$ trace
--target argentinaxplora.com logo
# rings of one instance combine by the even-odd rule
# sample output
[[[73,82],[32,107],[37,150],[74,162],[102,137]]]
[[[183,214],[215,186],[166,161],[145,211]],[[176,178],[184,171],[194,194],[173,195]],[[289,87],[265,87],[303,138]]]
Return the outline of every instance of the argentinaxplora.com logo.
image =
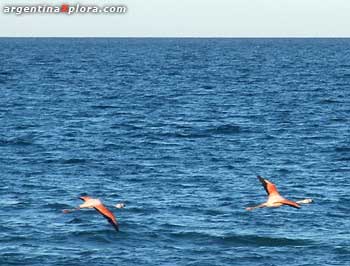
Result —
[[[42,5],[7,5],[3,6],[3,13],[8,14],[22,15],[25,14],[65,14],[69,15],[78,14],[125,14],[127,11],[127,7],[124,5],[110,5],[106,6],[90,5],[83,5],[78,3],[76,4],[71,4],[49,5],[44,4]]]

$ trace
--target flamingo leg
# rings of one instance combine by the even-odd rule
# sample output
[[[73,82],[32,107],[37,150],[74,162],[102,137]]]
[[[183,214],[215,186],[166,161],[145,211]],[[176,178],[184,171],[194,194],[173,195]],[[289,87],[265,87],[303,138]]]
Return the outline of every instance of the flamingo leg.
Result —
[[[73,212],[77,210],[78,210],[82,209],[79,207],[77,207],[73,209],[65,209],[64,208],[63,213],[67,214]]]
[[[264,203],[260,204],[256,206],[251,207],[247,207],[246,210],[249,211],[259,208],[262,208],[267,206],[265,205],[267,204]]]

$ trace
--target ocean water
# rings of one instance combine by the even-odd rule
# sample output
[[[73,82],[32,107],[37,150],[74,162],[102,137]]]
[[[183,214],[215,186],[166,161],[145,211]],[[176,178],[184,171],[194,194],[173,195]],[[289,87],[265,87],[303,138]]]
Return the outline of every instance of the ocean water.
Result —
[[[288,265],[350,265],[350,39],[47,39],[2,39],[0,43],[0,164],[1,174],[0,197],[0,265]],[[276,183],[281,193],[289,199],[313,198],[315,202],[298,209],[287,207],[246,211],[245,207],[264,202],[266,193],[255,176],[259,174]],[[78,197],[84,193],[100,198],[116,215],[120,224],[120,232],[116,232],[95,210],[83,210],[64,215],[61,210],[82,204]],[[126,208],[120,210],[112,207],[119,202],[126,202]]]

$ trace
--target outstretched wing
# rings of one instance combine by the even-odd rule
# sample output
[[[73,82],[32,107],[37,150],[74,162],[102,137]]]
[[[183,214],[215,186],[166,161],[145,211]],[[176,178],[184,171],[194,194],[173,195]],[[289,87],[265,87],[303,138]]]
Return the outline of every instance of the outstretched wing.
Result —
[[[92,199],[91,197],[87,196],[82,196],[78,198],[84,201],[86,201]]]
[[[119,228],[118,223],[113,213],[107,208],[102,204],[100,204],[94,207],[100,214],[104,216],[113,227],[118,231],[119,231]]]
[[[279,193],[275,185],[266,179],[262,178],[264,177],[258,176],[257,177],[262,184],[268,195],[275,194],[279,194]]]
[[[300,208],[300,205],[295,202],[290,200],[285,199],[280,201],[279,202],[281,203],[285,205],[286,205],[296,208]]]

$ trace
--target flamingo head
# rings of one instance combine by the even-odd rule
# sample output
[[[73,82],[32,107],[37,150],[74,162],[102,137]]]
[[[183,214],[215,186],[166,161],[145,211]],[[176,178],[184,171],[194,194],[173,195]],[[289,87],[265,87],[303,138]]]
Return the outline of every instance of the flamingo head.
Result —
[[[125,206],[125,204],[123,203],[119,203],[115,205],[115,207],[121,209],[119,208],[124,208]]]

